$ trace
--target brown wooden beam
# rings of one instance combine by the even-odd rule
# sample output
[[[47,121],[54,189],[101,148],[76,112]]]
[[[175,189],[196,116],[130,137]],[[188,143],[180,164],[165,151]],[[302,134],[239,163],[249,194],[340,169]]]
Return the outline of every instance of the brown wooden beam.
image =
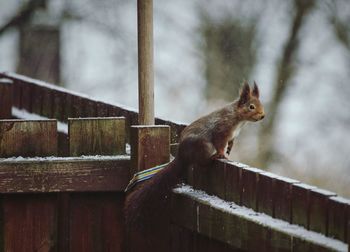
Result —
[[[129,157],[125,156],[114,156],[116,157],[104,158],[60,158],[38,159],[33,158],[29,159],[6,159],[0,161],[0,193],[18,193],[41,192],[61,192],[72,191],[76,192],[101,191],[115,191],[119,192],[124,190],[129,181]]]
[[[12,86],[13,81],[9,79],[4,78],[0,78],[0,119],[11,119],[12,117],[12,112],[11,112],[13,101],[13,84]]]

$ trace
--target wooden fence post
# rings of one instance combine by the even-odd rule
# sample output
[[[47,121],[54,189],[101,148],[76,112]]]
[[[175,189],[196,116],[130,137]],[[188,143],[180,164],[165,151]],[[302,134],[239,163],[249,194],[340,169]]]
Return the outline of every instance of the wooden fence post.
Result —
[[[0,157],[7,157],[20,156],[24,157],[47,156],[57,156],[57,120],[51,120],[30,121],[20,120],[0,120]]]
[[[153,60],[153,0],[137,0],[138,40],[138,65],[139,87],[139,125],[154,125],[154,83]]]
[[[159,125],[155,126],[132,126],[131,129],[130,141],[131,145],[131,174],[150,168],[154,166],[169,162],[170,154],[170,127],[163,125]]]
[[[90,155],[118,155],[125,154],[125,118],[121,117],[110,117],[106,118],[68,118],[69,126],[69,147],[71,156]]]
[[[1,78],[0,81],[0,119],[10,119],[12,118],[12,114],[13,94],[13,90],[12,80],[4,78]]]

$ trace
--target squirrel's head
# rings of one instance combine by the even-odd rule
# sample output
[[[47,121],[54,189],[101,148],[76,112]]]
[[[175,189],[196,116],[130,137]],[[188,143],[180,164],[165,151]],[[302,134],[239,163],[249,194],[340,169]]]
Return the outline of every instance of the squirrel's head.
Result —
[[[240,91],[240,95],[237,104],[237,111],[243,120],[250,121],[257,121],[261,120],[265,117],[264,108],[259,99],[259,89],[256,83],[254,81],[254,85],[252,89],[250,88],[249,83],[245,81]]]

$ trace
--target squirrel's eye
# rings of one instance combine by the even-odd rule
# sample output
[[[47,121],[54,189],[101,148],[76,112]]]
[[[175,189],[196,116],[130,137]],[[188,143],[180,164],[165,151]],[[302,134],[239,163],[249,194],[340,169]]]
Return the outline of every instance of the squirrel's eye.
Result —
[[[249,108],[250,110],[254,110],[256,108],[254,104],[250,104]]]

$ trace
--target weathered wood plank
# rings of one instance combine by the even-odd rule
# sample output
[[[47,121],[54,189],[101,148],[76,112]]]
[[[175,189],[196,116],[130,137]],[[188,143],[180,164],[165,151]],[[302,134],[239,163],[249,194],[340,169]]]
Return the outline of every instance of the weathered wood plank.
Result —
[[[131,129],[131,175],[138,171],[144,170],[161,164],[169,162],[170,156],[170,130],[169,126],[132,126]]]
[[[242,169],[228,161],[224,161],[226,162],[225,177],[225,182],[224,180],[225,188],[225,197],[224,199],[228,201],[232,201],[239,205],[240,203],[241,205],[241,194],[242,190],[241,189],[241,185]]]
[[[68,123],[69,131],[69,142],[70,154],[71,156],[90,155],[116,155],[125,154],[125,118],[119,117],[111,117],[107,118],[84,118],[74,119],[70,118]]]
[[[328,220],[328,231],[327,236],[332,237],[333,237],[342,241],[346,242],[347,238],[347,223],[350,218],[349,213],[350,215],[350,200],[337,196],[332,196],[334,197],[330,197],[329,201]]]
[[[192,229],[193,232],[227,244],[233,248],[239,248],[246,251],[346,251],[347,245],[337,240],[326,237],[324,235],[309,231],[299,226],[293,225],[281,220],[276,219],[254,211],[219,199],[203,192],[195,191],[187,186],[175,189],[173,192],[193,200],[197,209],[195,218],[198,223],[197,228]],[[185,226],[179,221],[184,221],[188,224],[188,220],[177,218],[175,224],[181,226]],[[185,206],[180,211],[187,211]],[[181,199],[181,197],[176,197],[174,205],[177,199]],[[307,250],[302,249],[298,250],[298,248],[307,248]],[[176,214],[181,215],[181,213]]]
[[[299,183],[299,181],[279,176],[275,178],[274,193],[274,217],[280,219],[284,220],[288,222],[291,222],[292,216],[292,185],[295,184]]]
[[[328,214],[329,198],[332,196],[336,196],[336,194],[332,192],[316,188],[310,190],[310,208],[309,225],[309,229],[323,234],[325,235],[327,234],[328,224]]]
[[[276,175],[273,174],[268,172],[264,172],[259,175],[258,187],[257,198],[258,196],[257,202],[258,200],[258,211],[264,213],[268,214],[269,216],[273,216],[274,212],[274,187]]]
[[[52,195],[9,195],[4,197],[3,202],[3,212],[4,222],[3,226],[4,230],[4,251],[14,251],[18,252],[35,251],[55,251],[56,241],[56,195],[51,194]]]
[[[252,168],[247,167],[242,169],[242,175],[241,179],[242,187],[242,195],[241,199],[242,205],[252,209],[257,210],[257,197],[258,193],[257,192],[257,188],[259,177],[259,173],[260,173],[258,169]]]
[[[0,119],[11,119],[12,117],[12,112],[11,112],[13,101],[13,81],[9,79],[4,78],[0,78]]]
[[[297,184],[293,184],[292,187],[292,223],[300,225],[306,228],[310,227],[309,226],[310,206],[310,191],[311,189],[315,189],[316,187],[301,183]]]
[[[78,159],[69,158],[65,160],[60,158],[37,161],[30,160],[28,161],[0,161],[0,193],[16,193],[39,192],[53,192],[76,191],[123,191],[129,181],[129,158],[125,156],[108,159],[96,159],[82,158]]]
[[[172,225],[171,228],[171,252],[193,252],[195,251],[194,242],[194,234],[189,230],[185,228],[176,225]]]
[[[112,251],[121,252],[124,237],[123,230],[123,214],[122,209],[124,198],[123,194],[115,193],[95,193],[85,194],[72,194],[70,204],[70,251],[82,251],[86,252],[101,251]]]
[[[50,156],[57,155],[57,120],[40,120],[36,121],[14,120],[0,120],[0,157],[23,156],[23,157],[44,156]]]

